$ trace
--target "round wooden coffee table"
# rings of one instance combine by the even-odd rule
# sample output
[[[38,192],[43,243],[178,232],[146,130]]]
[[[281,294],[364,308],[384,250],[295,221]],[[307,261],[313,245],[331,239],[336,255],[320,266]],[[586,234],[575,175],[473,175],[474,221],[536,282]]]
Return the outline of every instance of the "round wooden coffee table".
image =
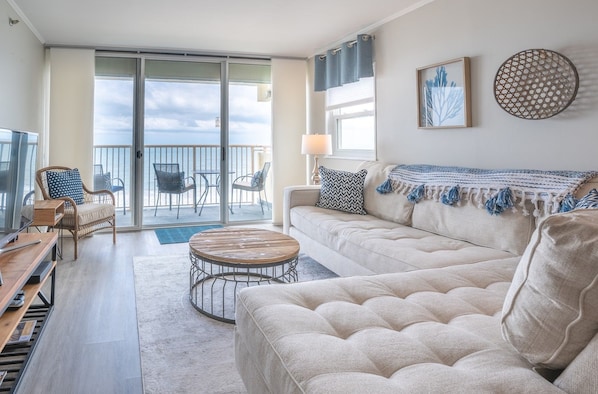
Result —
[[[298,280],[296,268],[298,261],[299,243],[293,238],[278,232],[255,228],[230,227],[207,230],[193,235],[189,241],[189,254],[191,263],[190,274],[190,288],[189,299],[193,306],[202,313],[217,320],[229,323],[235,323],[236,292],[243,288],[261,284],[294,282]]]

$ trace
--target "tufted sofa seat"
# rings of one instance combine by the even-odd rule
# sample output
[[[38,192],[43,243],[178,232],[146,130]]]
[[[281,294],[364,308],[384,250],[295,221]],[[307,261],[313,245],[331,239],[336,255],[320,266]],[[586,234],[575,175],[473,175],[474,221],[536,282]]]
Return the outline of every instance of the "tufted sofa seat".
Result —
[[[434,393],[449,392],[478,393],[554,393],[563,392],[533,371],[529,363],[510,348],[500,335],[500,316],[504,299],[519,259],[512,257],[465,265],[395,274],[342,278],[279,286],[270,286],[250,289],[239,294],[237,305],[237,322],[235,342],[238,368],[250,393]]]
[[[294,230],[291,234],[301,241],[302,250],[319,261],[325,261],[328,267],[342,276],[399,272],[419,269],[444,267],[459,264],[470,264],[493,259],[515,257],[514,253],[478,245],[462,240],[451,238],[370,215],[358,215],[311,206],[297,206],[292,211]],[[337,259],[322,257],[319,245],[325,245],[331,252],[347,258],[350,262],[334,265]]]

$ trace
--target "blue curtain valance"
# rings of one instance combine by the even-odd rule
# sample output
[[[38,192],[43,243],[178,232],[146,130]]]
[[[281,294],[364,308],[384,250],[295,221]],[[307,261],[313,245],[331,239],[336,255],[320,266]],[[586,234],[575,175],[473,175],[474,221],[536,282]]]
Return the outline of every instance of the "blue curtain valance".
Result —
[[[324,91],[327,89],[358,81],[361,78],[373,76],[373,37],[367,34],[357,35],[357,40],[344,43],[340,48],[328,50],[325,55],[319,55],[315,56],[314,91]]]

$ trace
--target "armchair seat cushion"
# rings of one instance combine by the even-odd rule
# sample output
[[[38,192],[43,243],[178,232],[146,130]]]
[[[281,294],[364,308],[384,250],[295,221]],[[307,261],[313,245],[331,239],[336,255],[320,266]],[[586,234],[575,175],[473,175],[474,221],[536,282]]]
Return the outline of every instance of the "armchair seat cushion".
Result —
[[[79,227],[83,227],[114,216],[115,214],[115,206],[111,204],[87,203],[77,207],[77,215],[79,223]],[[66,228],[71,228],[75,227],[75,223],[74,208],[66,208],[64,217],[62,220],[62,226]]]

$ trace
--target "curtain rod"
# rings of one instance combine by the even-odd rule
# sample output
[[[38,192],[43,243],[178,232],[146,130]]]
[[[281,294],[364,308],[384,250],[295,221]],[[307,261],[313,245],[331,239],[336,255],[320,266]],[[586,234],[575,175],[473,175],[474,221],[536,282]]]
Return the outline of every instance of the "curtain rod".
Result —
[[[365,34],[363,37],[364,41],[366,41],[371,38],[372,40],[376,39],[374,35]],[[344,43],[345,45],[346,43],[348,47],[351,47],[356,44],[358,40],[356,39]],[[331,50],[332,54],[334,55],[338,52],[342,50],[342,45],[341,47],[335,48]],[[324,55],[319,55],[319,59],[322,60],[326,57],[326,54],[322,54]]]
[[[250,54],[218,52],[187,51],[175,49],[163,49],[139,48],[113,47],[91,46],[63,45],[64,44],[45,44],[43,48],[56,48],[79,49],[88,49],[103,53],[114,53],[140,55],[166,55],[186,57],[208,57],[234,60],[238,59],[245,60],[270,60],[274,57],[268,55]]]

